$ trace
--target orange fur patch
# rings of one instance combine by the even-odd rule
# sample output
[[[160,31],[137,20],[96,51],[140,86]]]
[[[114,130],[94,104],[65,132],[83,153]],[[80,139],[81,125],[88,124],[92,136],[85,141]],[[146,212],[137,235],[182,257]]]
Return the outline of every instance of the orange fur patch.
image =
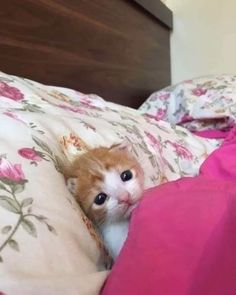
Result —
[[[97,194],[101,193],[101,189],[104,179],[104,172],[114,169],[121,173],[125,170],[132,169],[134,170],[136,175],[143,173],[141,168],[137,160],[129,153],[123,150],[119,150],[118,145],[113,147],[109,148],[102,147],[89,150],[85,153],[77,158],[67,172],[66,175],[67,178],[71,177],[75,177],[78,181],[78,185],[77,190],[75,196],[77,200],[80,204],[85,212],[90,218],[96,222],[100,221],[104,219],[106,215],[106,210],[102,207],[92,211],[92,207],[95,198]]]

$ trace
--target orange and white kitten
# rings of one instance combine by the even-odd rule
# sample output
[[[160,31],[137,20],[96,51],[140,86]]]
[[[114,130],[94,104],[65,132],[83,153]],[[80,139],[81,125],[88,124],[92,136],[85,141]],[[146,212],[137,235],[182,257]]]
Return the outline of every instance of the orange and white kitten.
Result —
[[[118,144],[108,148],[104,147],[92,149],[77,158],[74,162],[69,173],[69,177],[67,181],[68,188],[75,197],[87,215],[97,226],[101,233],[105,244],[114,260],[117,257],[124,243],[128,233],[129,219],[132,211],[135,207],[142,196],[144,179],[143,171],[139,163],[131,154],[129,150],[129,145],[123,144]]]

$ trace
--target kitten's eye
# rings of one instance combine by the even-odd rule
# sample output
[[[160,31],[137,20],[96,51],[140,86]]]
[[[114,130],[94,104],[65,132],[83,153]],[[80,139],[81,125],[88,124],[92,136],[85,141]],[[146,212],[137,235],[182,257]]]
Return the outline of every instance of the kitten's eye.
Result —
[[[127,171],[122,172],[120,176],[123,182],[130,181],[128,180],[132,179],[133,175],[131,171],[129,170],[125,170]]]
[[[105,193],[101,193],[97,195],[94,201],[95,204],[98,205],[103,205],[105,202],[107,198],[107,195]]]

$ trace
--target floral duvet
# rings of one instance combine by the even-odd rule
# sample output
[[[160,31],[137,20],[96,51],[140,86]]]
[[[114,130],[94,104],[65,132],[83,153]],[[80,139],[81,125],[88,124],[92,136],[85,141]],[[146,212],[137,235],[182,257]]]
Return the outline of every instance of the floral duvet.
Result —
[[[101,145],[109,145],[125,140],[132,144],[134,154],[140,161],[145,172],[145,184],[147,188],[185,176],[196,175],[201,164],[209,154],[219,146],[220,141],[203,139],[193,135],[186,129],[142,115],[139,111],[107,102],[95,95],[85,95],[73,90],[48,86],[18,77],[8,75],[0,72],[0,291],[7,295],[28,294],[98,294],[108,274],[106,266],[110,261],[102,243],[91,223],[84,215],[66,188],[62,172],[64,167],[77,155],[89,148]]]

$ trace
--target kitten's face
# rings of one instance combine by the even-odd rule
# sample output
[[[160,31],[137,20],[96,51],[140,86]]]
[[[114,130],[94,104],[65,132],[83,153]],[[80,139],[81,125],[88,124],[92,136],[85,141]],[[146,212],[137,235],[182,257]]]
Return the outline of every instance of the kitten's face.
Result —
[[[75,196],[85,212],[95,223],[100,224],[117,220],[121,220],[129,217],[132,210],[137,204],[141,197],[143,192],[143,184],[144,178],[142,169],[136,159],[131,155],[127,149],[127,146],[117,145],[110,148],[99,148],[91,150],[78,158],[74,163],[72,170],[73,178],[69,178],[67,183],[70,190]]]

